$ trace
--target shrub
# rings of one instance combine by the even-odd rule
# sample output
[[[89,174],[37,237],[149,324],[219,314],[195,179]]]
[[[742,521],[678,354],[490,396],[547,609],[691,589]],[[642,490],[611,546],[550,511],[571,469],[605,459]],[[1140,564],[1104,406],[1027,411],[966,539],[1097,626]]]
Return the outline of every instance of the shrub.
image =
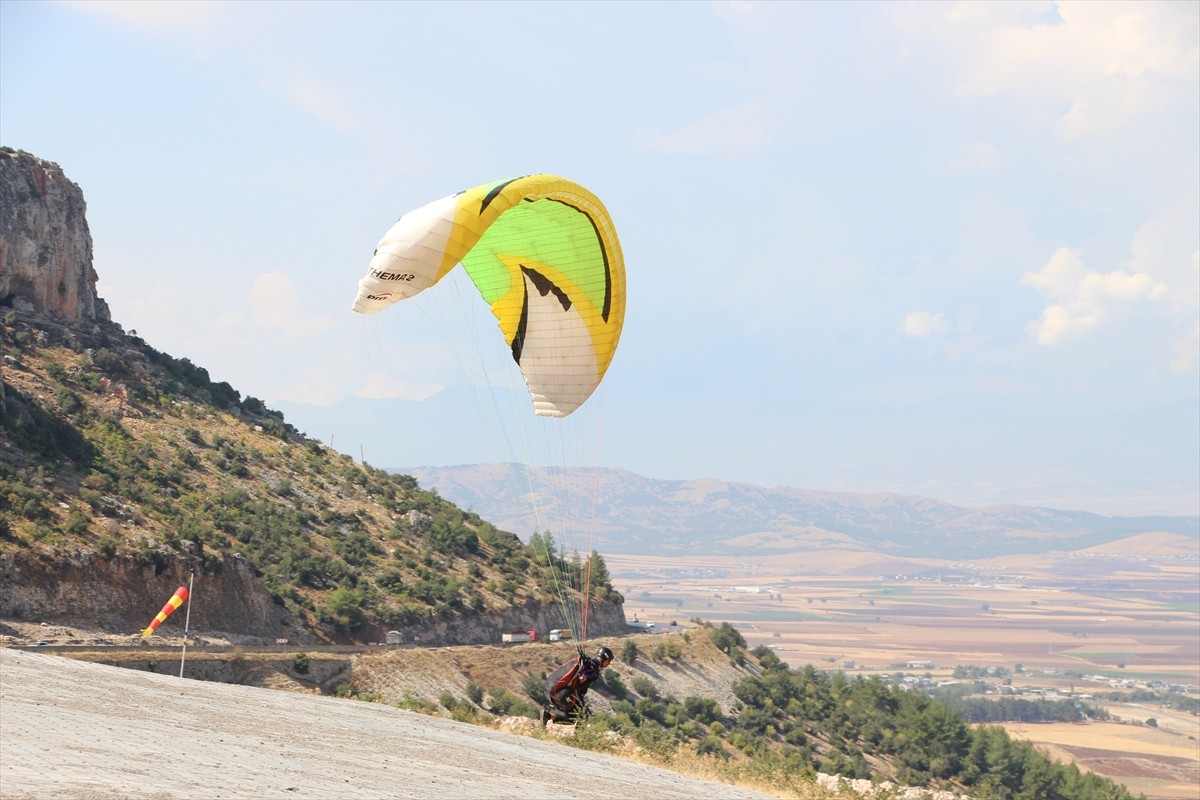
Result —
[[[324,617],[328,620],[349,628],[359,628],[366,622],[366,615],[363,609],[363,596],[358,590],[342,585],[327,594],[325,601],[325,612]]]
[[[65,387],[60,386],[55,391],[55,399],[63,413],[69,415],[73,415],[84,409],[84,405],[82,400],[76,393]]]
[[[84,533],[89,529],[90,521],[87,516],[77,509],[72,509],[63,524],[62,528],[67,534],[78,535]]]
[[[549,702],[547,690],[544,681],[532,674],[526,674],[523,679],[522,688],[525,694],[538,703],[543,705]]]
[[[628,694],[628,689],[624,684],[619,673],[611,669],[607,669],[603,674],[603,684],[609,692],[617,699],[624,699]]]
[[[645,698],[654,699],[658,697],[658,691],[656,686],[651,680],[644,676],[638,675],[632,679],[631,686],[634,692]]]
[[[523,700],[511,692],[505,689],[494,689],[489,692],[489,703],[488,710],[497,715],[514,716],[524,716],[535,718],[539,715],[540,709],[536,706]]]
[[[111,559],[116,555],[118,548],[118,542],[113,538],[105,534],[100,537],[96,544],[96,550],[99,555],[106,559]]]
[[[675,660],[679,659],[682,655],[682,644],[676,639],[670,638],[658,643],[654,650],[653,656],[656,661],[664,661],[668,659]]]
[[[726,761],[731,757],[722,745],[720,740],[716,735],[711,735],[699,740],[696,745],[696,750],[699,755],[706,756],[714,756]]]
[[[743,636],[726,621],[718,627],[711,630],[709,635],[712,643],[719,649],[732,656],[735,651],[746,647],[746,642]]]
[[[605,736],[605,726],[598,721],[588,718],[577,723],[573,732],[569,735],[562,738],[563,743],[579,749],[597,752],[604,752],[614,749],[614,743],[610,738]]]

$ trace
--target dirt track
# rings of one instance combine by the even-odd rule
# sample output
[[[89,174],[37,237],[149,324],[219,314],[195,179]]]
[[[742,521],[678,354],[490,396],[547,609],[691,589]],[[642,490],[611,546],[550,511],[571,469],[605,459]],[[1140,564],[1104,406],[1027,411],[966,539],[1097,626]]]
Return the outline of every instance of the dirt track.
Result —
[[[609,800],[613,797],[718,800],[767,796],[545,741],[408,712],[385,705],[213,683],[122,669],[11,649],[0,649],[0,795],[9,800],[72,798],[77,800],[251,798],[428,798],[435,800],[570,798]]]

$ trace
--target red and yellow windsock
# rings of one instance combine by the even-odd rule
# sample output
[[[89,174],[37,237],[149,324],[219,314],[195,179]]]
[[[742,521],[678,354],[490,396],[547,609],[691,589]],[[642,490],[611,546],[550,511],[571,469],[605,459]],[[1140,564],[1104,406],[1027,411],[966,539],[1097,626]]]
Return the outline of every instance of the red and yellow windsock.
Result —
[[[148,627],[142,631],[142,637],[147,638],[153,635],[157,627],[169,616],[182,605],[188,599],[189,593],[186,587],[180,586],[170,599],[162,608],[155,618],[150,623]]]

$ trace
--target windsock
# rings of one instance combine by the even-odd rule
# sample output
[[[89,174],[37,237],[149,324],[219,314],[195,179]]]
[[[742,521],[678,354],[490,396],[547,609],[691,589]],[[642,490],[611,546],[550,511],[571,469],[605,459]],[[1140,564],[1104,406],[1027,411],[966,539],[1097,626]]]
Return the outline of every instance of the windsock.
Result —
[[[145,638],[152,636],[159,625],[188,599],[189,593],[186,587],[181,586],[176,591],[169,601],[165,604],[157,615],[150,623],[148,627],[142,631],[142,637]]]

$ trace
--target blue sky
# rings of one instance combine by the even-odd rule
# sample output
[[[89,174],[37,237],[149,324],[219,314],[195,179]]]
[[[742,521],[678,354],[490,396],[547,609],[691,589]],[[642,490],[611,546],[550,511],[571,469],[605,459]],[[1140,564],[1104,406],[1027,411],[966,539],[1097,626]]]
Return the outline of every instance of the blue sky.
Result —
[[[117,321],[159,349],[205,366],[213,376],[280,409],[300,428],[381,467],[503,460],[447,409],[481,373],[455,364],[454,334],[439,342],[424,312],[363,321],[348,309],[376,241],[402,212],[471,185],[533,172],[560,173],[603,198],[618,227],[627,261],[629,297],[623,342],[603,387],[601,462],[657,478],[711,478],[818,489],[919,494],[968,505],[1014,502],[1124,514],[1200,512],[1200,10],[1196,3],[534,3],[34,2],[0,1],[0,143],[58,163],[86,195],[101,292]],[[487,380],[511,387],[514,372],[498,365]]]

